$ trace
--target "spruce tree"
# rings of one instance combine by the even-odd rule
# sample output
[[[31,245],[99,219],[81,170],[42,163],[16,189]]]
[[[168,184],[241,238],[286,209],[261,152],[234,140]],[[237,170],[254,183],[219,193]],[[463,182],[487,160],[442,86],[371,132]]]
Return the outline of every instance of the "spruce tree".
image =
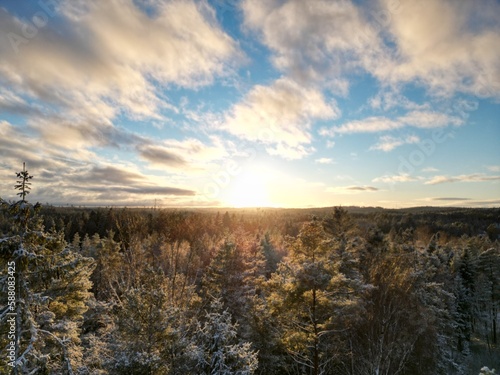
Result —
[[[2,293],[0,316],[3,324],[7,323],[13,329],[12,334],[14,349],[8,363],[0,363],[2,373],[23,374],[28,373],[45,374],[52,373],[73,374],[81,364],[82,350],[79,337],[80,327],[89,297],[91,284],[89,278],[94,267],[92,259],[85,258],[68,247],[61,232],[45,232],[39,213],[41,205],[27,202],[27,196],[30,192],[32,177],[23,164],[23,170],[17,174],[16,189],[21,199],[11,204],[1,199],[2,209],[6,211],[10,217],[11,230],[0,239],[0,284],[6,293]],[[2,342],[2,347],[8,343]]]

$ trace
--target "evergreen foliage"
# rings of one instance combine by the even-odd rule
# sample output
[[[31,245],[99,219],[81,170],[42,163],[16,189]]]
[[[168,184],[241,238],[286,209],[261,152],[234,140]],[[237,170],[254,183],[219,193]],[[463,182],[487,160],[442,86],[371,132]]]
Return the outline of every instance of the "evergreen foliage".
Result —
[[[91,284],[89,279],[94,269],[94,261],[75,252],[67,245],[61,232],[46,232],[38,215],[40,208],[38,203],[34,205],[25,200],[30,188],[32,177],[25,168],[17,174],[18,180],[15,186],[19,191],[20,200],[11,204],[2,201],[3,209],[11,216],[11,229],[0,241],[1,267],[0,279],[5,292],[9,283],[8,265],[14,267],[15,301],[14,305],[8,305],[2,296],[2,304],[1,319],[4,324],[8,318],[15,317],[15,363],[0,365],[6,374],[11,367],[13,374],[50,373],[74,374],[80,366],[84,366],[80,335],[80,327],[87,307],[86,303],[91,295],[89,291]],[[6,344],[2,335],[2,348]]]

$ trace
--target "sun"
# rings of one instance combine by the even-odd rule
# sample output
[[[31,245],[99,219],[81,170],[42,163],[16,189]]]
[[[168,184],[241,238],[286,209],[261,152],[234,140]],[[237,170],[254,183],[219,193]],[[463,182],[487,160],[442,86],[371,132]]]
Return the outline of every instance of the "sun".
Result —
[[[227,193],[225,200],[228,205],[235,207],[270,207],[272,205],[269,199],[268,188],[264,175],[254,171],[247,171],[236,177],[229,187]]]

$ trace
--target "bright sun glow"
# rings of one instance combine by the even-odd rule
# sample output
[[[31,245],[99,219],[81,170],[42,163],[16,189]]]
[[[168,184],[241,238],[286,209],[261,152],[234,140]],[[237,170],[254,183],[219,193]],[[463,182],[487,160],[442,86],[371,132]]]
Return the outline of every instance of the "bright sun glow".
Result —
[[[263,175],[255,171],[247,171],[236,177],[234,181],[230,186],[227,192],[226,201],[228,205],[236,207],[267,207],[272,206],[269,199],[268,187]]]

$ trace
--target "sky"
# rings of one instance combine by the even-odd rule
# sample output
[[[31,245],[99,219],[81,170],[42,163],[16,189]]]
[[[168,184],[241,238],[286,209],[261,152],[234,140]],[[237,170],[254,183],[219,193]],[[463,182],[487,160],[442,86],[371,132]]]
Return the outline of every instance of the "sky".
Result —
[[[56,205],[192,207],[261,206],[279,207],[374,206],[397,208],[416,206],[500,207],[500,1],[412,0],[349,1],[317,0],[26,0],[0,2],[0,198],[15,200],[15,172],[21,170],[23,161],[33,178],[30,200]]]

